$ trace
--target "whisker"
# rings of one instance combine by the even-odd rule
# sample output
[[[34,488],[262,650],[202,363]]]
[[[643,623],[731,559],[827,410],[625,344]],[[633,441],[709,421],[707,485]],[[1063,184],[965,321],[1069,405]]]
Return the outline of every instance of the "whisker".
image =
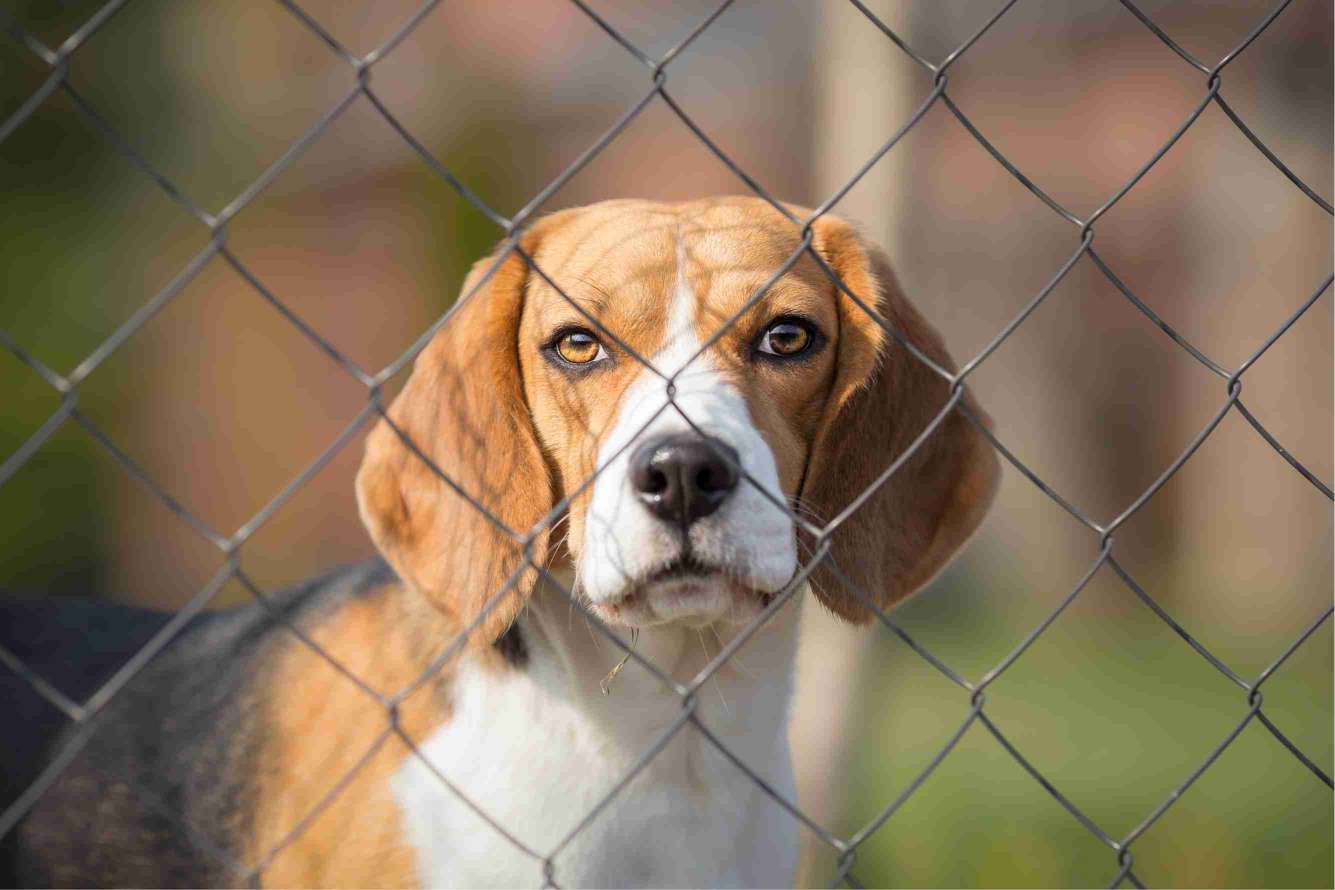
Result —
[[[728,704],[722,690],[721,684],[719,683],[717,675],[710,679],[717,692],[724,711],[730,719],[733,715],[732,710]]]
[[[702,652],[707,660],[711,658],[707,643],[701,628],[696,627],[695,630],[702,648]]]

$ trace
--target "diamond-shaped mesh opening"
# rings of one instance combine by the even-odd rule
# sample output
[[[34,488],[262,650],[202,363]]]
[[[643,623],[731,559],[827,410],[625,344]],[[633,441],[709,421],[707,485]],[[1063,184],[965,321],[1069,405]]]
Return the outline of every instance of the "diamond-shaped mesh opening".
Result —
[[[97,767],[99,714],[144,697],[131,684],[206,607],[257,598],[258,605],[217,621],[278,622],[293,639],[271,668],[305,705],[275,717],[301,724],[326,702],[351,702],[318,756],[277,767],[298,792],[262,814],[261,849],[230,849],[156,791],[164,776],[120,776],[116,793],[142,799],[204,864],[197,882],[262,880],[307,835],[338,835],[338,798],[410,758],[418,781],[503,840],[534,882],[557,885],[617,834],[652,765],[695,756],[725,768],[808,834],[823,883],[1328,882],[1330,754],[1328,715],[1295,701],[1295,684],[1329,702],[1328,638],[1332,608],[1324,597],[1297,597],[1294,621],[1270,622],[1259,659],[1212,647],[1211,610],[1177,602],[1192,568],[1157,565],[1187,522],[1171,505],[1207,461],[1220,485],[1248,472],[1258,451],[1308,498],[1329,503],[1328,441],[1263,408],[1329,357],[1329,322],[1329,178],[1310,161],[1263,137],[1291,124],[1270,114],[1253,130],[1254,81],[1283,96],[1286,75],[1251,66],[1316,16],[1329,60],[1329,18],[1288,4],[1206,15],[1112,4],[1059,19],[1015,1],[883,17],[857,0],[838,11],[838,29],[854,20],[917,79],[891,117],[842,155],[818,139],[789,149],[822,106],[811,90],[858,92],[849,78],[807,77],[831,46],[791,39],[791,65],[753,64],[766,29],[792,25],[775,9],[603,10],[572,0],[507,23],[508,11],[386,7],[373,13],[298,3],[137,7],[112,3],[2,14],[8,49],[39,75],[0,120],[0,138],[20,147],[4,176],[34,212],[14,215],[12,244],[37,236],[0,345],[24,403],[5,424],[0,496],[26,501],[33,535],[60,535],[85,557],[105,526],[176,554],[163,525],[81,521],[60,504],[68,473],[99,460],[206,557],[167,559],[157,586],[176,610],[111,674],[66,692],[34,666],[54,653],[0,645],[5,681],[75,726],[49,762],[6,790],[0,835],[10,835],[44,797],[61,800],[63,771]],[[832,515],[810,516],[767,494],[806,534],[801,569],[737,635],[672,664],[592,618],[569,576],[540,565],[536,548],[614,457],[566,484],[562,500],[535,524],[503,515],[485,481],[439,467],[432,446],[393,424],[409,458],[505,545],[505,570],[478,593],[476,618],[440,628],[426,657],[398,664],[304,607],[301,593],[271,592],[280,573],[250,552],[283,548],[323,484],[346,484],[367,426],[384,416],[392,386],[437,332],[486,294],[484,278],[451,305],[451,290],[483,243],[502,241],[488,275],[515,256],[567,304],[575,282],[516,245],[542,211],[597,195],[596,184],[670,175],[684,144],[707,153],[709,173],[773,204],[788,192],[782,153],[831,159],[810,190],[811,217],[780,209],[792,227],[792,249],[716,333],[721,338],[798,261],[813,263],[947,393],[866,488]],[[720,724],[710,682],[745,663],[750,642],[781,631],[810,572],[831,570],[865,607],[879,599],[832,558],[831,541],[957,414],[978,425],[1026,496],[1060,517],[1060,535],[1013,559],[1020,536],[998,533],[909,608],[873,612],[879,640],[929,680],[875,684],[855,702],[867,737],[898,739],[908,753],[902,763],[866,765],[846,819],[827,829]],[[536,570],[545,576],[535,608],[556,608],[585,623],[624,689],[652,689],[662,707],[636,748],[620,752],[603,788],[573,796],[567,825],[535,828],[432,759],[430,703],[488,620]],[[990,273],[943,317],[989,300],[956,372],[932,361],[812,248],[819,219],[873,193],[908,160],[933,173],[905,179],[903,206],[930,207],[955,187],[953,170],[1048,218],[1023,239],[998,241],[1023,273]],[[212,301],[235,313],[198,325],[197,336],[260,337],[283,361],[198,362],[151,371],[191,393],[190,366],[221,373],[240,404],[286,375],[304,396],[285,421],[311,446],[281,461],[270,450],[283,410],[267,400],[243,445],[274,466],[259,494],[220,516],[125,440],[182,424],[153,413],[151,391],[116,401],[147,350],[172,355],[168,323]],[[1180,364],[1214,385],[1117,424],[1155,438],[1129,461],[1112,460],[1116,497],[1083,496],[1093,444],[1069,442],[1071,482],[1026,447],[1025,433],[1061,424],[1028,417],[1006,398],[989,428],[966,397],[1065,378],[1035,405],[1079,404],[1090,418],[1182,374]],[[1198,197],[1231,183],[1181,184],[1229,128],[1229,158],[1249,142],[1251,169],[1271,169],[1241,190],[1280,194],[1284,210],[1171,253],[1157,240],[1134,250],[1152,191],[1196,227]],[[401,331],[320,303],[338,282],[291,281],[291,270],[340,251],[364,267],[377,239],[404,238],[468,244],[467,249],[387,257],[371,289],[410,281],[423,307]],[[85,301],[101,296],[89,270],[160,265],[175,258],[86,348],[29,343],[51,317],[78,316],[62,301],[43,320],[28,290]],[[1006,359],[1063,337],[1057,318],[1093,338],[1065,355],[1088,372],[1104,336],[1109,354],[1152,341],[1154,360],[1118,359],[1090,381],[1051,362],[1020,376]],[[114,232],[79,191],[85,182],[40,157],[43,139],[100,170],[116,155],[124,220]],[[337,178],[359,162],[346,214],[370,220],[308,241],[282,234],[337,196]],[[962,242],[941,219],[910,237],[909,279],[927,280]],[[384,191],[449,192],[454,215],[422,237],[422,211],[385,208]],[[997,610],[1036,585],[1021,561],[1047,558],[1049,592],[1006,620],[951,621],[952,611]],[[146,233],[133,205],[147,188],[200,240]],[[31,233],[43,197],[79,203],[78,237]],[[484,76],[461,116],[431,112],[433,78],[457,85],[475,66]],[[1304,263],[1237,255],[1295,218]],[[675,401],[686,368],[658,369],[590,314],[589,325],[662,379],[668,410],[699,426]],[[233,708],[229,663],[179,715],[213,700]],[[959,215],[981,244],[998,224],[987,202]],[[1176,254],[1194,274],[1169,281],[1136,268]],[[1329,574],[1329,548],[1296,557],[1303,580]],[[1276,776],[1242,818],[1243,774]],[[767,76],[779,84],[729,115],[731,96]],[[1278,867],[1257,866],[1281,836],[1304,850]],[[1245,461],[1215,444],[1223,430],[1252,437]],[[6,576],[54,592],[54,583],[14,562]],[[1270,286],[1287,296],[1255,318],[1237,307],[1268,298]],[[55,195],[27,189],[24,171],[55,176]],[[1178,294],[1237,293],[1184,312]],[[800,27],[833,35],[826,13],[803,12]],[[220,480],[219,460],[191,452],[202,478]],[[124,78],[106,73],[139,52],[152,59]],[[221,275],[226,299],[194,299]],[[981,851],[932,866],[931,851]],[[431,74],[430,61],[446,60],[455,78]],[[905,733],[915,708],[933,717]],[[1170,758],[1158,747],[1191,733]],[[52,268],[83,268],[60,285]]]
[[[970,728],[947,759],[879,832],[870,837],[858,858],[857,877],[869,886],[925,886],[939,880],[962,886],[1031,882],[1046,886],[1092,885],[1107,880],[1100,865],[1103,846],[1040,787],[995,741],[981,725]],[[878,779],[874,787],[882,787],[882,772],[893,772],[887,786],[899,788],[911,779],[917,764],[908,770],[889,762],[884,755],[868,751],[859,767]],[[871,815],[881,803],[860,790],[854,792],[854,810]],[[915,761],[925,757],[939,741],[911,753]],[[1008,817],[1019,808],[1028,815],[1024,824]],[[893,727],[882,730],[892,738],[906,738]]]

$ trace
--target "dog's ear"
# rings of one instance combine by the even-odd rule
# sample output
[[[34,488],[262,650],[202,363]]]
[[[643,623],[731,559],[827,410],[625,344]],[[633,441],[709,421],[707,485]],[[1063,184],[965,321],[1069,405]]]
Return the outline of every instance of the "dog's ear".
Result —
[[[522,548],[506,529],[523,536],[554,506],[551,482],[523,394],[518,354],[518,329],[530,272],[524,259],[512,251],[481,286],[484,274],[498,261],[495,254],[475,264],[464,284],[460,299],[468,298],[417,357],[410,379],[368,438],[356,485],[360,513],[373,541],[402,579],[466,626],[497,599],[471,639],[488,644],[498,638],[518,615],[538,574],[526,564]],[[546,558],[547,533],[534,541],[533,552],[537,561]],[[531,256],[538,236],[532,232],[522,242]]]
[[[837,572],[822,564],[812,575],[813,588],[826,606],[851,622],[864,623],[872,613],[840,574],[884,608],[925,586],[966,542],[981,521],[995,494],[999,472],[994,448],[958,409],[952,411],[899,469],[831,534],[831,552]],[[871,487],[931,422],[950,399],[950,385],[891,336],[850,298],[835,287],[839,325],[836,375],[814,441],[800,497],[823,523],[833,519]],[[849,289],[927,357],[953,374],[954,366],[939,336],[900,293],[886,256],[839,219],[823,218],[814,226],[814,246]],[[967,394],[963,404],[984,423],[989,420]]]

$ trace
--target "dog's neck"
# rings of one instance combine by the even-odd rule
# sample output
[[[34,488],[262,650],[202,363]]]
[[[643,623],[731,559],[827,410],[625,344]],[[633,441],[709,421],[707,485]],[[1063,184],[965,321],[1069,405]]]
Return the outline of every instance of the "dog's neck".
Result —
[[[540,865],[495,830],[497,824],[541,855],[554,855],[555,881],[563,886],[785,886],[794,878],[797,824],[737,763],[784,797],[795,795],[786,731],[796,649],[798,603],[791,599],[692,693],[694,682],[741,628],[666,626],[644,628],[635,635],[634,651],[670,678],[670,686],[633,659],[613,675],[625,652],[559,589],[544,582],[532,594],[500,652],[469,651],[449,680],[449,717],[420,748],[452,782],[448,791],[422,762],[410,757],[391,783],[413,845],[422,886],[528,886],[543,881]],[[617,638],[631,644],[630,628],[612,628]],[[489,815],[489,823],[466,800]]]
[[[562,885],[722,886],[782,886],[791,882],[796,862],[796,822],[735,763],[744,764],[780,795],[795,795],[786,731],[795,652],[798,603],[791,600],[692,693],[687,691],[739,629],[668,625],[640,630],[633,650],[672,679],[669,686],[633,659],[611,677],[624,652],[557,588],[540,583],[522,612],[506,651],[468,654],[452,673],[449,718],[421,747],[422,754],[439,764],[455,790],[446,790],[417,759],[408,760],[392,782],[415,851],[421,883],[428,886],[529,885],[542,881],[538,863],[521,854],[457,795],[462,794],[532,849],[545,855],[557,850],[555,880]],[[629,629],[611,631],[630,645]]]
[[[632,745],[653,743],[652,734],[688,705],[711,731],[749,747],[770,745],[784,733],[792,684],[799,598],[795,596],[734,653],[712,669],[721,652],[745,627],[721,622],[703,627],[674,623],[643,628],[633,633],[628,627],[599,626],[549,581],[539,582],[518,624],[523,641],[523,663],[515,665],[551,695],[569,702],[614,740]],[[559,568],[552,575],[568,591],[570,577]],[[640,663],[635,655],[658,668],[662,679]],[[609,632],[635,653],[631,656],[608,637]],[[706,671],[706,680],[694,688]]]

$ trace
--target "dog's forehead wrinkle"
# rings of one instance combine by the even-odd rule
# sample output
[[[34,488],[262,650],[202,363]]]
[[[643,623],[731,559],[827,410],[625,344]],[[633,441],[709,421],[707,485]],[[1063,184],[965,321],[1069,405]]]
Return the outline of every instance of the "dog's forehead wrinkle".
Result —
[[[659,375],[669,378],[693,369],[698,362],[709,368],[728,358],[725,349],[750,329],[731,334],[745,316],[771,315],[809,302],[817,292],[801,260],[773,281],[774,272],[789,260],[798,242],[788,226],[747,204],[692,203],[677,205],[649,205],[631,201],[590,209],[585,220],[576,219],[540,244],[536,255],[553,282],[540,282],[536,312],[547,332],[562,323],[600,328],[644,357]]]
[[[626,214],[586,213],[589,218],[584,225],[563,226],[542,242],[537,253],[538,264],[557,282],[594,278],[606,290],[612,293],[630,278],[669,270],[672,263],[663,259],[672,253],[664,250],[675,229],[675,216],[659,212],[634,214],[632,219],[626,219]],[[616,276],[612,281],[604,277],[610,273]]]

